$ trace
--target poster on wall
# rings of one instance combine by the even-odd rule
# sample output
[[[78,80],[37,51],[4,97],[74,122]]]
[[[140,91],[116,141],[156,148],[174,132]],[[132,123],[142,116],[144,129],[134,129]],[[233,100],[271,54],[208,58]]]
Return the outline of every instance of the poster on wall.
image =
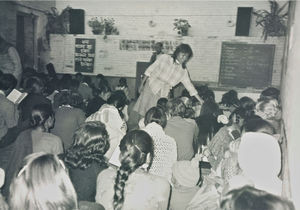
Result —
[[[93,73],[94,71],[95,50],[95,43],[96,43],[95,39],[75,38],[75,59],[74,57],[75,63],[75,72],[80,72]]]

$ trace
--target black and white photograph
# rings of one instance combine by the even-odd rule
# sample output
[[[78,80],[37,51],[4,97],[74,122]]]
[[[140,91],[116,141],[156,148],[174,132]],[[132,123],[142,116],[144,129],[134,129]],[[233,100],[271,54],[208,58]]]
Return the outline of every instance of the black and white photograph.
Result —
[[[0,210],[295,210],[300,209],[300,108],[300,46],[300,1],[296,0],[0,0]]]

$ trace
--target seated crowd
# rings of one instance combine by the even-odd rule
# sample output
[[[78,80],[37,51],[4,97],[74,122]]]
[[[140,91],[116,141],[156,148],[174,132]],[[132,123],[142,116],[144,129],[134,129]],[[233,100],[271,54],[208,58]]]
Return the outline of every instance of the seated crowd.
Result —
[[[134,114],[126,80],[122,77],[117,86],[113,88],[102,74],[94,78],[78,73],[74,75],[56,75],[52,64],[47,65],[48,73],[38,73],[32,69],[25,69],[19,88],[13,75],[0,73],[0,183],[2,190],[0,197],[0,209],[39,209],[43,210],[104,209],[168,209],[173,210],[196,209],[271,210],[294,210],[293,203],[282,196],[282,167],[281,114],[279,90],[271,87],[262,91],[257,101],[247,96],[240,98],[234,89],[223,94],[221,101],[217,103],[213,90],[205,85],[196,88],[203,103],[190,96],[187,91],[183,91],[181,96],[172,99],[160,98],[155,106],[149,109],[143,118],[134,124],[131,118]],[[15,88],[29,94],[19,104],[15,104],[5,97]]]

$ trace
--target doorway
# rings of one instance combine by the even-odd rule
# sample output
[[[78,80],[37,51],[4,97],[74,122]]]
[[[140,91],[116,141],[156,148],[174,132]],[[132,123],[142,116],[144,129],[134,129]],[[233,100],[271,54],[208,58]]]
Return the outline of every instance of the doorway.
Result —
[[[35,59],[36,49],[35,39],[36,25],[37,16],[33,15],[32,13],[30,14],[19,12],[17,14],[17,28],[16,33],[17,31],[16,39],[17,37],[16,43],[16,47],[20,56],[21,61],[22,63],[23,69],[27,67],[34,68],[36,63]]]

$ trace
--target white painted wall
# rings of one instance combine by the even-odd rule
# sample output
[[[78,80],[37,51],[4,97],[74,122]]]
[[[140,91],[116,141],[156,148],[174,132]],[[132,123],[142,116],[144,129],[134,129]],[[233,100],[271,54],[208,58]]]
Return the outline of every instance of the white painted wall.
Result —
[[[295,14],[291,29],[290,39],[288,53],[288,57],[287,70],[283,73],[282,88],[282,95],[283,117],[287,138],[288,146],[288,156],[290,175],[290,180],[291,194],[294,202],[296,206],[296,209],[300,209],[300,166],[299,162],[300,158],[300,103],[300,90],[299,86],[300,78],[300,70],[299,72],[300,61],[300,2],[294,0],[295,6]]]

